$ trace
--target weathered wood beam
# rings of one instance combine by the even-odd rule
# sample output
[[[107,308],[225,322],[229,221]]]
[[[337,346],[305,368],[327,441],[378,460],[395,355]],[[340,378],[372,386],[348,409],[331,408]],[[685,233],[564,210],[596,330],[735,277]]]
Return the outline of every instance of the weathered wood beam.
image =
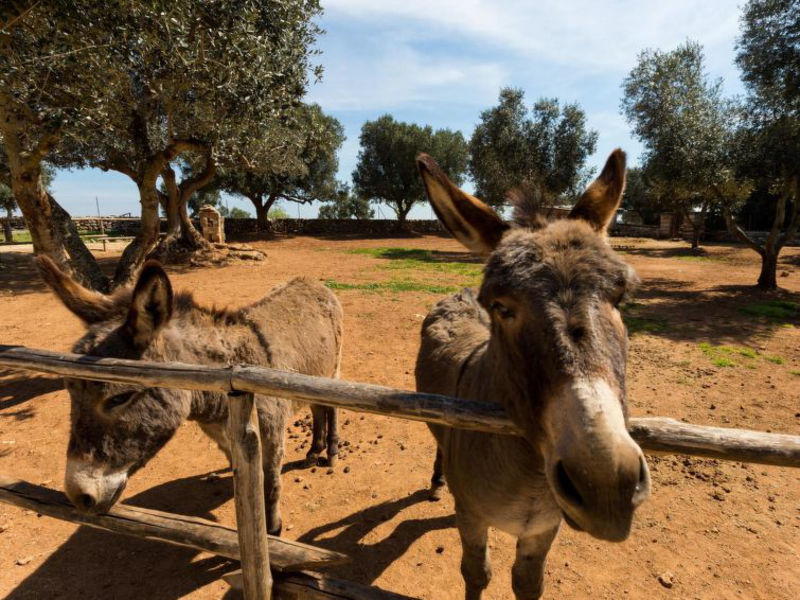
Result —
[[[58,519],[141,538],[157,540],[206,552],[240,561],[240,550],[236,530],[208,520],[117,503],[107,514],[89,514],[77,511],[63,493],[50,489],[0,475],[0,501]],[[340,553],[277,537],[270,537],[271,567],[276,571],[295,571],[307,569],[318,569],[347,562],[349,558]]]
[[[0,345],[0,366],[81,378],[130,383],[156,387],[172,387],[197,390],[244,391],[366,412],[475,430],[520,436],[521,432],[507,417],[499,405],[464,400],[433,394],[422,394],[380,386],[316,377],[261,367],[212,367],[101,358]],[[669,418],[630,418],[629,428],[633,437],[645,451],[692,454],[714,458],[800,468],[800,436],[686,424]]]
[[[256,413],[253,393],[231,392],[229,396],[228,426],[234,486],[234,499],[243,576],[243,591],[245,600],[270,600],[272,596],[272,582],[266,521],[264,478],[262,466],[262,450],[259,426]]]

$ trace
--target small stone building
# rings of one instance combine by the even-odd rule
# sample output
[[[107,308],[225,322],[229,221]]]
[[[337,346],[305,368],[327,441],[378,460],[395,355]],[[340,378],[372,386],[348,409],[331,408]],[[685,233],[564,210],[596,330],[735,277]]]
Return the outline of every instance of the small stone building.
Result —
[[[199,213],[202,235],[205,240],[212,243],[225,243],[224,218],[213,206],[206,204],[200,208]]]

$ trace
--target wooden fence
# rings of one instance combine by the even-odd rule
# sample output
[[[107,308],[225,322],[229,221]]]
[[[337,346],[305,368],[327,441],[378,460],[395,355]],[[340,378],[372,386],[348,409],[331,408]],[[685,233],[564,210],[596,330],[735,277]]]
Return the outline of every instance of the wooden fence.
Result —
[[[226,392],[230,396],[229,435],[231,440],[238,544],[234,542],[232,530],[204,520],[120,505],[103,515],[85,515],[72,509],[60,493],[0,477],[0,499],[53,517],[138,536],[185,545],[240,560],[243,574],[241,583],[246,599],[269,599],[273,592],[281,599],[398,599],[403,597],[374,588],[303,572],[299,569],[320,568],[347,559],[340,554],[266,535],[266,526],[259,431],[255,415],[254,393],[467,429],[512,435],[521,434],[498,405],[286,372],[262,367],[236,366],[223,367],[111,359],[0,345],[0,366],[64,376],[145,386]],[[800,468],[800,436],[693,425],[666,418],[632,418],[629,423],[631,434],[645,451],[677,453]]]

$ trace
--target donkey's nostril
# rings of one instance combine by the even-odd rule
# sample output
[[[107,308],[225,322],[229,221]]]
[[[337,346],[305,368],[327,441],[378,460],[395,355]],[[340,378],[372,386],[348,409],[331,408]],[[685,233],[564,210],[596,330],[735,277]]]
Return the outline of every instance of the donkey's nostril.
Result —
[[[95,505],[95,499],[90,495],[85,493],[80,495],[79,499],[80,507],[87,510],[93,508]]]
[[[580,493],[570,477],[564,465],[563,461],[558,461],[556,468],[556,481],[560,492],[568,501],[578,506],[583,505],[583,499]]]

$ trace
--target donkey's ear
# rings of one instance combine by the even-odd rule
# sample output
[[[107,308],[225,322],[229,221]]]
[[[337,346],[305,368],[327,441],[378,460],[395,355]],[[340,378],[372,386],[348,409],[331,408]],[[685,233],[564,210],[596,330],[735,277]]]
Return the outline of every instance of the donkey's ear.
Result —
[[[438,218],[454,237],[475,254],[485,256],[492,252],[509,226],[488,206],[478,199],[464,192],[449,180],[434,159],[426,154],[420,154],[417,158],[417,165],[429,199]]]
[[[140,348],[146,347],[170,319],[173,307],[173,295],[172,288],[166,273],[159,262],[151,260],[145,263],[134,289],[126,323],[126,327],[133,339],[134,345]]]
[[[49,256],[40,253],[35,260],[41,276],[46,283],[56,294],[66,306],[70,310],[87,324],[102,322],[122,314],[127,304],[126,292],[122,290],[112,295],[106,295],[96,291],[85,288],[68,274],[61,270]]]
[[[570,219],[581,219],[589,223],[596,231],[605,232],[615,213],[621,201],[625,186],[625,176],[626,154],[620,149],[616,149],[610,155],[600,175],[586,190],[573,208],[569,215]]]

